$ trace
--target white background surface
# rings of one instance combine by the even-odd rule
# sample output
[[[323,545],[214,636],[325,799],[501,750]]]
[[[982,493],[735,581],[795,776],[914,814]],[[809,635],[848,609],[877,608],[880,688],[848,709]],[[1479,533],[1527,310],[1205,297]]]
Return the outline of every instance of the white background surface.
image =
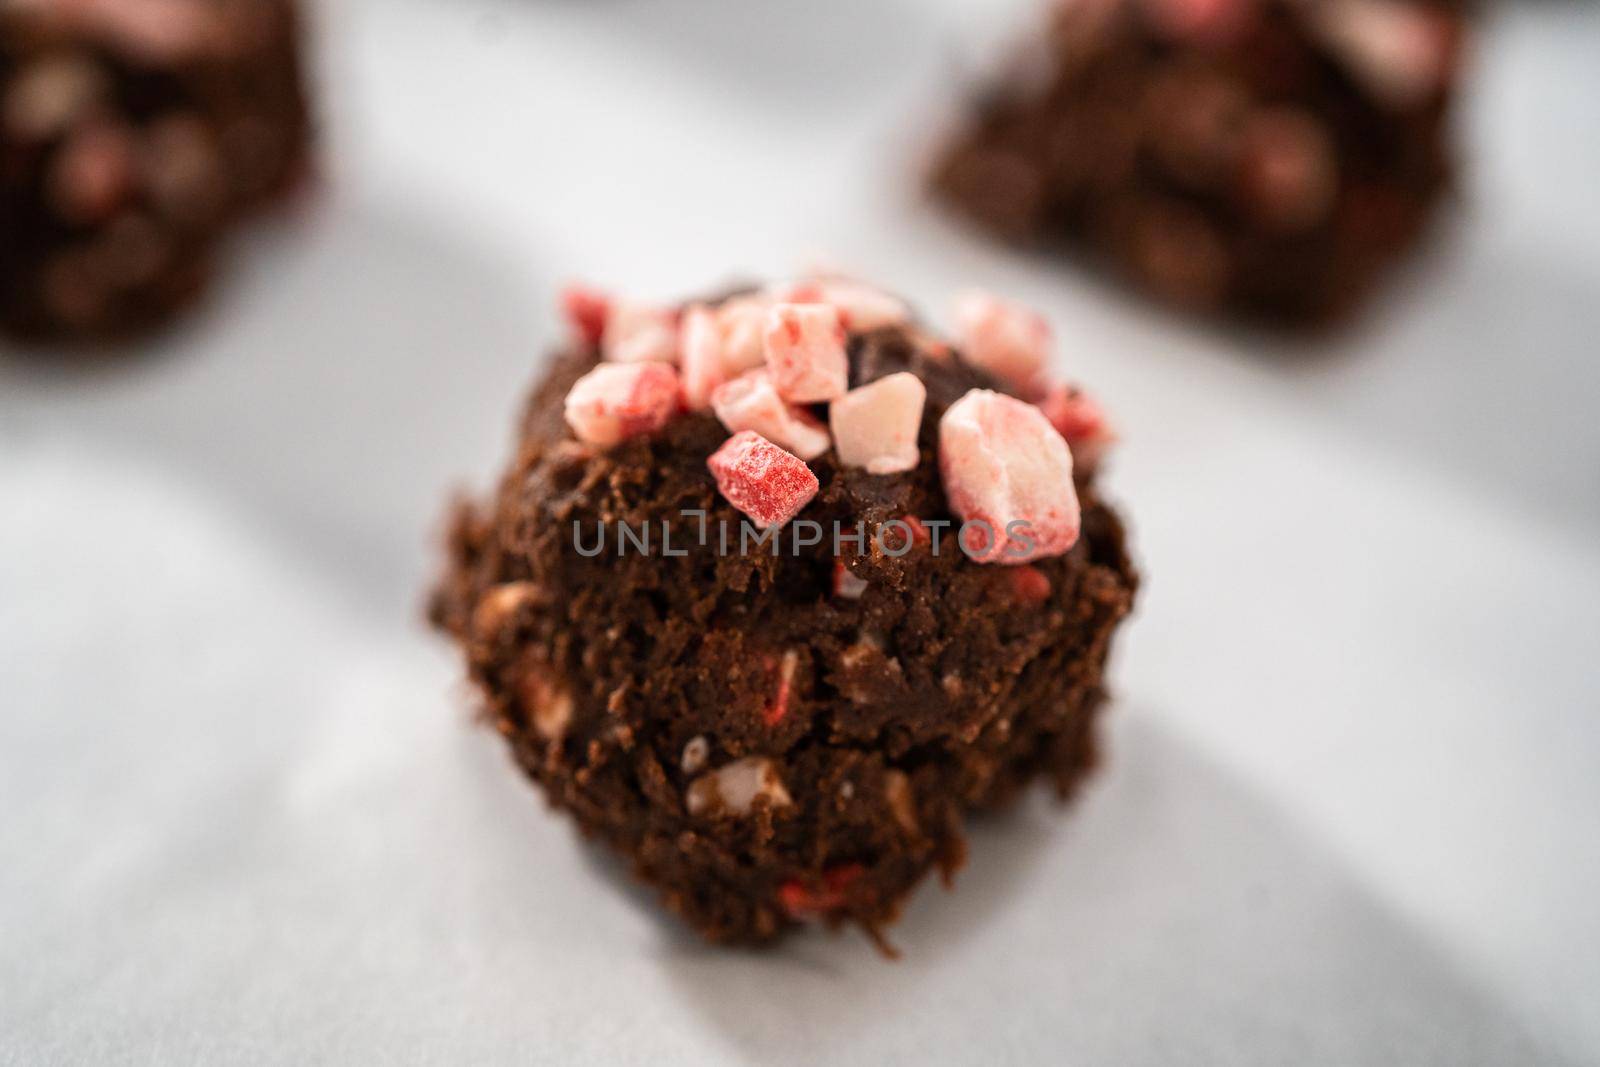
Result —
[[[808,6],[765,0],[343,0],[321,16],[328,180],[314,207],[243,242],[235,274],[210,310],[138,359],[78,372],[0,361],[0,1062],[587,1062],[1600,1063],[1600,378],[1598,8],[1528,3],[1491,11],[1466,119],[1472,179],[1438,248],[1352,337],[1308,351],[1152,316],[1062,265],[1018,259],[944,223],[915,200],[907,155],[960,91],[953,77],[1032,6],[1022,0],[878,0]],[[1119,649],[1109,769],[1068,816],[1041,802],[979,827],[957,893],[926,887],[895,934],[906,959],[889,966],[856,937],[812,935],[767,955],[702,949],[542,808],[490,736],[469,726],[455,657],[417,623],[445,490],[487,480],[503,456],[513,409],[554,332],[553,287],[569,275],[668,297],[744,272],[784,272],[818,252],[896,285],[931,308],[974,281],[1041,305],[1061,337],[1060,366],[1107,397],[1127,436],[1109,483],[1130,510],[1149,585]]]

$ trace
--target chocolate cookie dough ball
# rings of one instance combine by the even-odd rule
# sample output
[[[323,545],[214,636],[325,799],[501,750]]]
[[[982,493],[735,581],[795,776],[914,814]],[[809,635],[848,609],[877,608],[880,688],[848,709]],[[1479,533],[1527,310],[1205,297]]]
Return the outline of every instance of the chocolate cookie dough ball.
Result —
[[[527,404],[513,460],[490,499],[459,507],[431,615],[464,649],[470,675],[521,767],[589,834],[618,849],[689,925],[717,942],[767,942],[804,921],[854,922],[876,937],[930,868],[951,875],[963,860],[963,817],[1005,804],[1038,777],[1068,795],[1095,763],[1095,720],[1106,698],[1102,674],[1115,628],[1131,607],[1136,585],[1119,518],[1098,492],[1097,469],[1113,434],[1090,395],[1045,376],[1050,331],[1032,312],[979,292],[961,298],[957,344],[940,341],[898,299],[861,283],[826,277],[662,308],[575,290],[567,298],[576,333]]]
[[[303,171],[309,122],[301,84],[297,19],[291,0],[0,0],[0,330],[31,339],[77,342],[120,339],[163,324],[205,288],[218,241],[243,217],[285,191]]]
[[[1448,124],[1466,27],[1456,0],[1068,0],[1054,4],[1049,30],[1021,74],[995,87],[940,160],[933,182],[945,201],[1007,239],[1084,247],[1133,286],[1171,305],[1286,325],[1315,327],[1344,317],[1390,265],[1415,244],[1452,181],[1453,161]]]

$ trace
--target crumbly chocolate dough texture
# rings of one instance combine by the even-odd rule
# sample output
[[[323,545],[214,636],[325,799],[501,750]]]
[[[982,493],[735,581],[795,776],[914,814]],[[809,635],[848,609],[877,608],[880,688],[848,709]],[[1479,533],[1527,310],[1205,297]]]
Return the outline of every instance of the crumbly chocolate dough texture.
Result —
[[[931,184],[943,202],[1009,242],[1073,249],[1135,290],[1173,306],[1272,326],[1312,330],[1346,320],[1388,269],[1416,245],[1453,185],[1454,161],[1449,125],[1466,28],[1462,6],[1447,0],[1076,0],[1054,5],[1048,31],[985,96],[940,157]]]
[[[918,882],[935,867],[949,880],[964,862],[963,820],[968,814],[1003,807],[1039,777],[1068,797],[1096,763],[1095,721],[1106,699],[1103,671],[1116,625],[1131,609],[1137,582],[1119,518],[1081,470],[1082,535],[1070,552],[1021,567],[978,564],[953,548],[949,531],[936,555],[925,527],[906,551],[897,526],[877,546],[870,532],[893,518],[951,519],[936,461],[940,415],[969,389],[998,384],[963,360],[931,349],[919,328],[894,326],[848,334],[850,385],[909,370],[928,387],[916,468],[885,476],[842,466],[832,450],[809,463],[821,485],[804,518],[870,530],[863,553],[848,543],[837,561],[830,541],[794,554],[720,552],[713,532],[703,547],[685,510],[704,510],[709,531],[744,518],[719,496],[706,460],[730,435],[711,413],[685,413],[664,428],[603,451],[576,441],[563,420],[563,398],[600,357],[595,346],[579,342],[558,358],[526,408],[514,458],[490,500],[459,505],[450,524],[447,572],[431,598],[431,620],[459,642],[491,722],[551,803],[625,857],[671,911],[716,943],[769,943],[804,922],[855,923],[878,942]],[[599,522],[674,526],[674,555],[604,552],[587,559],[574,550],[574,523],[590,548]]]
[[[0,4],[0,331],[36,342],[76,344],[121,341],[164,325],[206,290],[219,242],[240,220],[292,188],[305,171],[310,124],[301,80],[298,16],[292,0],[12,0]]]

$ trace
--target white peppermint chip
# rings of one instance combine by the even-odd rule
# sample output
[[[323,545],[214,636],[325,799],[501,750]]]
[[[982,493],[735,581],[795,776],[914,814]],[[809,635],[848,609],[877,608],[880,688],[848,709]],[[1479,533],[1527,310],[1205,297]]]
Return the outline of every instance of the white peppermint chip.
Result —
[[[917,376],[908,372],[898,372],[851,391],[831,404],[829,416],[835,444],[841,462],[847,466],[860,467],[874,474],[888,474],[913,470],[921,459],[917,441],[926,398],[926,388]]]
[[[751,811],[757,799],[764,797],[770,806],[776,808],[788,806],[792,801],[772,760],[765,757],[745,757],[698,778],[690,784],[686,798],[689,814],[701,814],[720,806],[735,815],[745,815]]]

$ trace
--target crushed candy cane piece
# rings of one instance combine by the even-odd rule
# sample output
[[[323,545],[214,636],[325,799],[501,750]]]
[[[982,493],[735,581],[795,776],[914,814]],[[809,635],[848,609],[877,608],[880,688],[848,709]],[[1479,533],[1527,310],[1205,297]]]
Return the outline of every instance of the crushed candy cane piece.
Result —
[[[845,344],[845,332],[838,312],[830,304],[777,304],[769,311],[763,338],[765,359],[779,393],[787,400],[797,403],[827,402],[845,394],[848,386],[848,361]]]
[[[697,305],[685,312],[680,338],[681,354],[687,400],[693,410],[702,410],[709,405],[711,392],[719,385],[749,371],[766,367],[764,336],[772,300],[760,295],[741,295],[729,298],[716,307]]]
[[[794,678],[799,664],[799,652],[793,648],[785,651],[777,664],[770,664],[776,676],[776,688],[773,699],[764,709],[763,720],[769,726],[775,726],[787,716],[792,699]]]
[[[848,600],[857,600],[864,594],[869,586],[869,582],[857,576],[840,561],[835,560],[832,582],[832,592],[835,597]]]
[[[900,558],[917,547],[931,545],[932,535],[927,525],[915,515],[907,514],[888,520],[880,528],[879,536],[874,539],[874,547],[880,546],[893,557]]]
[[[722,347],[726,373],[731,377],[745,371],[764,366],[766,361],[764,337],[771,300],[761,295],[742,295],[727,299],[717,309],[717,318],[722,337]]]
[[[680,360],[685,402],[690,411],[703,410],[710,406],[713,392],[728,379],[722,331],[715,310],[697,304],[685,310],[680,333]]]
[[[818,883],[809,886],[798,879],[790,879],[781,884],[778,891],[779,903],[789,916],[796,919],[817,917],[846,906],[850,886],[865,873],[865,868],[857,863],[832,868],[824,871]]]
[[[762,528],[773,528],[788,522],[815,496],[820,487],[818,480],[802,460],[753,431],[742,431],[733,435],[708,459],[707,464],[723,497]]]
[[[574,383],[565,401],[565,419],[581,441],[603,447],[610,447],[629,437],[659,430],[671,420],[680,408],[680,389],[678,376],[673,367],[663,362],[617,364],[602,363]]]
[[[917,442],[926,396],[926,387],[917,376],[908,372],[897,372],[850,391],[830,405],[829,419],[840,460],[845,466],[860,467],[873,474],[897,473],[915,469],[920,458]]]
[[[732,434],[747,430],[754,431],[804,460],[815,459],[827,451],[831,443],[828,429],[810,413],[785,401],[779,394],[769,371],[759,368],[718,386],[711,395],[711,405],[718,418]]]
[[[1079,538],[1081,514],[1072,476],[1072,456],[1066,443],[1038,407],[994,391],[973,389],[948,409],[940,422],[940,463],[946,495],[953,511],[966,522],[961,537],[962,547],[978,562],[1022,563],[1067,552]]]
[[[579,284],[573,284],[566,287],[561,294],[561,307],[576,336],[587,346],[591,348],[599,346],[604,336],[612,300],[605,292]]]
[[[646,303],[615,301],[610,307],[602,339],[602,357],[609,361],[622,363],[651,362],[677,363],[679,353],[679,343],[677,313],[672,309]]]
[[[1050,597],[1052,592],[1052,583],[1044,573],[1032,565],[1024,565],[1008,569],[1006,573],[1010,584],[1012,595],[1016,601],[1024,605],[1034,606],[1045,603]]]
[[[1014,387],[1030,392],[1037,389],[1046,366],[1052,343],[1051,328],[1041,315],[1021,305],[979,290],[971,290],[956,298],[954,315],[960,350],[968,361]]]
[[[843,278],[816,278],[778,287],[773,293],[779,302],[799,304],[828,304],[835,308],[845,329],[854,332],[862,332],[909,322],[911,317],[908,305],[901,299],[866,283]]]
[[[1097,465],[1116,438],[1104,409],[1090,394],[1076,387],[1061,385],[1052,389],[1039,406],[1058,433],[1067,441],[1076,467],[1091,469]]]
[[[822,300],[834,306],[839,312],[842,321],[847,330],[859,332],[904,324],[910,320],[910,310],[904,300],[864,283],[840,280],[823,282],[822,287]]]

